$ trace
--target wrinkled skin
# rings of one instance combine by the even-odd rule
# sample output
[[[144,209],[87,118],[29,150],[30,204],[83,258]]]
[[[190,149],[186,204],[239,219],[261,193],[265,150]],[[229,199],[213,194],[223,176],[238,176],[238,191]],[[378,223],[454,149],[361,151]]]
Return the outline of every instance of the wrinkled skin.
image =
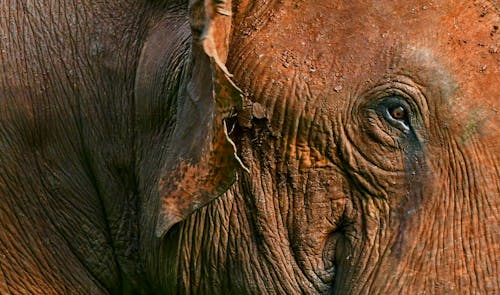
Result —
[[[223,197],[194,215],[173,232],[171,241],[178,239],[178,262],[171,277],[181,288],[192,293],[225,293],[229,290],[257,294],[273,293],[288,294],[309,293],[358,294],[494,294],[500,293],[500,242],[499,105],[500,89],[498,43],[499,9],[493,2],[468,1],[342,1],[271,1],[265,6],[236,6],[233,38],[227,64],[237,85],[247,94],[249,102],[239,116],[238,129],[232,133],[242,159],[252,173],[240,173],[238,182]],[[390,114],[393,104],[406,108],[405,118],[396,121]]]
[[[204,44],[212,39],[209,34],[200,35],[208,29],[203,5],[193,3],[188,16],[188,3],[171,1],[64,1],[13,1],[0,2],[0,147],[0,294],[152,294],[157,284],[157,271],[151,262],[151,253],[161,248],[164,235],[170,227],[223,193],[234,181],[239,164],[223,121],[241,104],[241,96],[228,81],[216,50]],[[214,27],[220,21],[213,18]]]
[[[0,35],[0,125],[2,153],[0,157],[0,293],[81,294],[121,293],[282,294],[424,294],[500,293],[500,242],[499,131],[498,6],[495,2],[447,1],[398,1],[282,1],[219,3],[220,13],[213,13],[211,5],[150,1],[112,1],[81,4],[56,0],[38,4],[34,0],[1,2]],[[237,152],[247,171],[236,164],[221,121],[226,117]],[[202,209],[195,211],[224,191],[233,180],[235,168],[239,177],[226,193]],[[234,86],[224,74],[226,69],[233,74]],[[245,97],[240,106],[238,88]]]

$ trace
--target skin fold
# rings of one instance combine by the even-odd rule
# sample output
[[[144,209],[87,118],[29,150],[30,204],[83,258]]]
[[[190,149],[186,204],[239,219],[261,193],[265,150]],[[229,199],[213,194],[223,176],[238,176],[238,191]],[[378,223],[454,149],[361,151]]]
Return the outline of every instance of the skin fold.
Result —
[[[0,294],[496,294],[500,292],[500,242],[499,99],[499,7],[496,1],[240,1],[26,1],[8,0],[0,3],[0,275]]]

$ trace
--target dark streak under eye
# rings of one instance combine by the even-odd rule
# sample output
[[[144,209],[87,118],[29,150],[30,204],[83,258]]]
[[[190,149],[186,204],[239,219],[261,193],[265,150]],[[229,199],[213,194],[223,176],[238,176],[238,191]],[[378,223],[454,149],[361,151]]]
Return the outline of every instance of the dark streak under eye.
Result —
[[[423,201],[423,192],[422,190],[425,176],[427,172],[427,168],[425,156],[422,145],[412,130],[409,130],[408,136],[403,145],[403,150],[405,162],[406,190],[404,198],[396,209],[399,223],[395,242],[391,248],[391,250],[399,259],[401,256],[402,247],[406,237],[406,232],[410,219],[415,212],[420,209],[420,205]]]

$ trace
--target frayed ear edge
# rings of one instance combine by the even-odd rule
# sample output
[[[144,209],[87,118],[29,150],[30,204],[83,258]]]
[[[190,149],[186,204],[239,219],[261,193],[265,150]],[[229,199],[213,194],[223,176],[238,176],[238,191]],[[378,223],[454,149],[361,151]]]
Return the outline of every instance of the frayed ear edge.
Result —
[[[223,120],[223,125],[224,131],[226,138],[226,140],[230,143],[233,148],[234,154],[235,159],[243,170],[249,174],[251,173],[248,167],[245,166],[245,165],[239,157],[237,153],[237,148],[235,144],[230,137],[227,129],[227,125],[225,120]]]

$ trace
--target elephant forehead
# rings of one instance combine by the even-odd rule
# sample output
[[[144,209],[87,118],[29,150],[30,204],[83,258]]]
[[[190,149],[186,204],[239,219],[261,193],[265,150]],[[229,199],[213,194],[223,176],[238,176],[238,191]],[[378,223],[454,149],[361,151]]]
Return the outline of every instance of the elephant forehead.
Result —
[[[315,107],[322,106],[322,111],[333,115],[358,94],[392,74],[401,74],[409,77],[419,85],[428,88],[427,97],[453,115],[462,117],[459,121],[463,121],[473,113],[484,113],[477,107],[486,106],[490,109],[498,109],[498,86],[498,79],[497,42],[495,25],[498,29],[498,13],[488,1],[478,6],[470,2],[435,1],[430,4],[422,1],[333,1],[315,1],[313,6],[308,2],[281,3],[272,8],[264,25],[256,26],[255,22],[241,21],[242,28],[235,31],[235,47],[230,58],[230,65],[237,82],[256,100],[267,106],[276,106],[276,99],[288,101],[277,105],[295,108],[308,105],[304,101],[316,103]],[[304,116],[309,112],[299,112]],[[483,117],[493,118],[491,114]],[[298,96],[302,102],[296,102]]]
[[[284,68],[291,69],[308,70],[319,73],[323,72],[330,73],[331,68],[337,68],[349,61],[351,72],[355,71],[351,64],[360,64],[372,60],[374,56],[384,49],[393,46],[395,42],[402,40],[406,42],[421,43],[434,34],[439,25],[439,16],[429,10],[425,12],[411,14],[412,6],[386,3],[382,4],[377,1],[372,2],[376,4],[359,3],[355,1],[314,1],[314,5],[303,2],[299,3],[278,5],[274,10],[270,18],[265,20],[267,25],[251,29],[244,26],[254,26],[253,22],[243,22],[244,27],[239,31],[243,36],[242,41],[244,50],[253,49],[259,58],[272,56],[281,61]]]
[[[481,8],[442,1],[431,5],[426,5],[417,1],[372,1],[368,3],[356,1],[314,1],[314,5],[303,2],[277,5],[270,16],[264,15],[266,25],[258,26],[252,22],[242,22],[242,27],[236,32],[237,42],[235,51],[252,51],[253,57],[263,60],[270,57],[281,64],[283,71],[293,72],[297,71],[314,73],[314,76],[331,77],[332,72],[338,71],[357,77],[366,71],[366,65],[371,65],[371,72],[367,75],[373,75],[374,66],[377,62],[381,71],[386,71],[386,64],[380,62],[384,54],[393,59],[394,52],[389,49],[408,46],[427,48],[438,53],[454,50],[453,56],[463,56],[469,53],[457,51],[453,43],[466,42],[482,43],[483,47],[496,44],[487,41],[489,32],[494,28],[485,24],[489,21],[484,17],[484,24],[478,24],[477,20],[481,14]],[[490,19],[498,15],[491,7]]]

